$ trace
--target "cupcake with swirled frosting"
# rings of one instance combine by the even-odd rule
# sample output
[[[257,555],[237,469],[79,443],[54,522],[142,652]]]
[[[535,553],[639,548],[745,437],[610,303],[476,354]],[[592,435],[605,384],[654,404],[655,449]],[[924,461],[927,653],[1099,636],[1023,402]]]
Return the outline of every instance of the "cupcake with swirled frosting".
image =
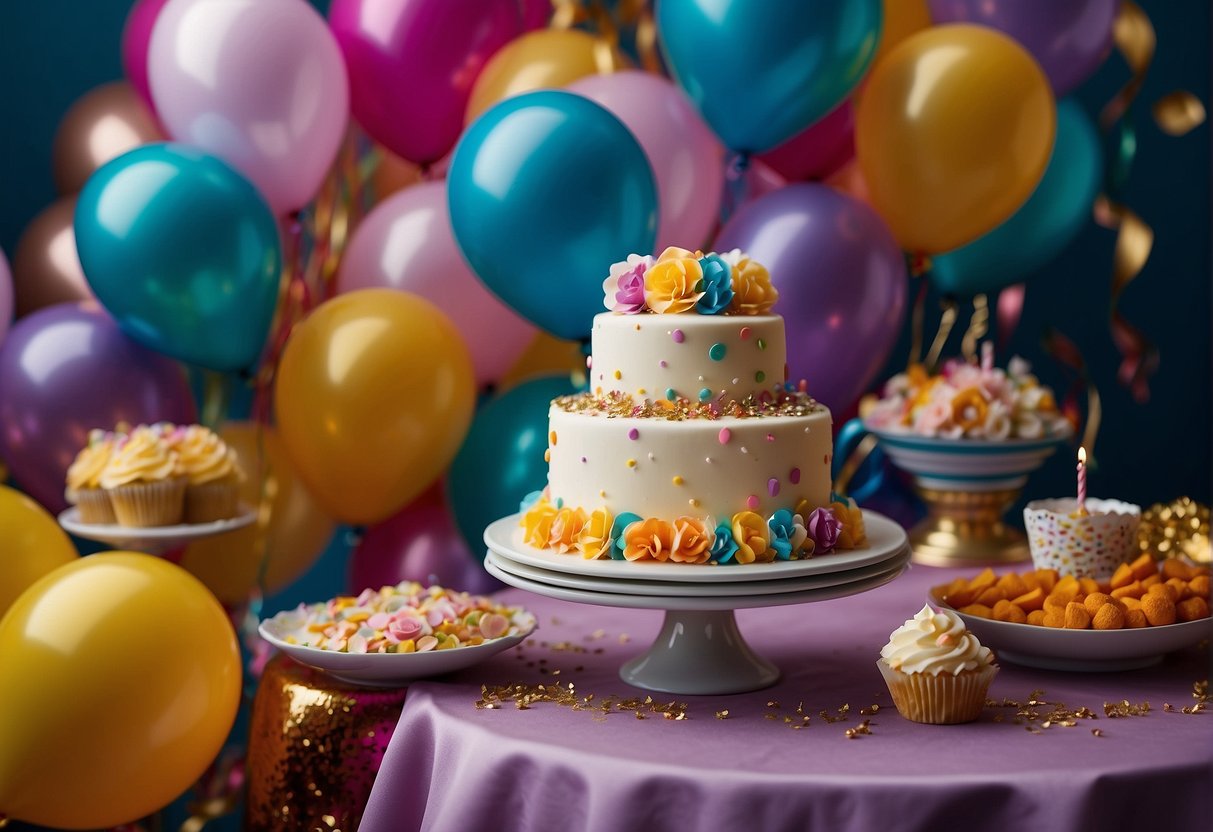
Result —
[[[184,506],[184,515],[186,523],[203,523],[233,518],[238,512],[239,483],[242,477],[234,452],[216,433],[199,424],[172,432],[170,443],[178,455],[179,468],[187,479]]]
[[[177,454],[166,445],[159,431],[147,426],[139,426],[127,437],[119,442],[99,478],[99,484],[109,495],[118,523],[125,526],[148,527],[172,525],[182,521],[186,478],[179,470]]]
[[[66,499],[77,507],[80,521],[89,524],[115,524],[116,518],[109,495],[100,484],[100,477],[110,460],[119,441],[124,438],[124,434],[94,429],[89,434],[87,445],[79,451],[66,473]]]
[[[983,709],[989,687],[998,670],[992,652],[967,630],[962,620],[950,610],[933,611],[928,604],[891,634],[889,642],[882,648],[878,665],[900,714],[909,720],[930,724],[952,724],[974,721]]]

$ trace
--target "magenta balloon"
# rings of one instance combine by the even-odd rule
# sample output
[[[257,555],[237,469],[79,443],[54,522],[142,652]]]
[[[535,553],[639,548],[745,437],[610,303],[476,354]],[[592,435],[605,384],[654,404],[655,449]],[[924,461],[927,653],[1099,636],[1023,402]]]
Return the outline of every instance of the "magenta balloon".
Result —
[[[352,83],[352,106],[355,119],[372,137],[398,155],[420,164],[431,164],[450,151],[463,129],[466,106],[477,75],[493,53],[524,31],[519,0],[334,0],[329,11],[329,24],[345,57]]]
[[[553,5],[551,0],[519,0],[521,9],[523,30],[530,31],[542,29],[547,27],[553,12]]]
[[[480,385],[496,382],[506,373],[536,334],[536,328],[492,295],[467,267],[454,239],[447,207],[447,194],[445,182],[424,182],[399,191],[375,207],[357,227],[343,256],[338,278],[338,292],[380,287],[404,290],[423,296],[444,311],[459,330],[471,354],[477,381]]]
[[[352,554],[349,569],[349,588],[354,594],[366,588],[375,588],[410,580],[476,593],[492,592],[502,586],[484,570],[478,557],[474,557],[459,534],[445,507],[440,503],[424,500],[407,507],[389,519],[368,529]]]
[[[655,175],[659,198],[657,251],[669,246],[698,249],[708,240],[718,218],[723,182],[723,150],[717,139],[678,88],[665,78],[636,69],[608,74],[583,77],[566,88],[590,99],[606,108],[622,121],[643,148]]]
[[[873,382],[900,334],[907,290],[907,275],[903,253],[879,216],[866,205],[823,184],[793,184],[743,206],[722,229],[714,248],[720,252],[738,247],[766,266],[780,295],[775,310],[786,319],[790,379],[807,379],[809,393],[838,413],[844,413]]]
[[[153,29],[147,66],[155,109],[170,137],[208,152],[233,165],[257,187],[275,213],[280,215],[299,209],[314,197],[329,169],[344,137],[348,116],[348,81],[341,54],[323,18],[304,0],[168,0]]]
[[[128,13],[121,38],[122,64],[125,76],[141,98],[154,113],[155,113],[148,76],[148,54],[152,28],[160,12],[169,0],[136,0]]]
[[[747,202],[755,200],[767,194],[784,187],[788,184],[787,180],[775,170],[761,161],[753,159],[745,170],[746,184],[745,198]]]
[[[11,322],[13,313],[13,289],[11,269],[4,252],[0,249],[0,343],[4,340]]]
[[[175,361],[146,349],[126,336],[95,301],[50,306],[29,314],[16,323],[0,348],[0,454],[23,489],[52,512],[64,508],[65,472],[86,441],[90,428],[110,429],[123,420],[133,425],[164,420],[185,424],[195,421],[195,410],[185,372]]]
[[[768,165],[790,181],[820,180],[825,178],[854,157],[854,110],[849,98],[814,124],[777,147],[758,155],[757,159]]]
[[[1114,23],[1121,0],[929,0],[930,15],[935,23],[973,23],[996,29],[1015,39],[1031,53],[1048,77],[1058,98],[1077,87],[1095,71],[1108,55],[1112,45]]]

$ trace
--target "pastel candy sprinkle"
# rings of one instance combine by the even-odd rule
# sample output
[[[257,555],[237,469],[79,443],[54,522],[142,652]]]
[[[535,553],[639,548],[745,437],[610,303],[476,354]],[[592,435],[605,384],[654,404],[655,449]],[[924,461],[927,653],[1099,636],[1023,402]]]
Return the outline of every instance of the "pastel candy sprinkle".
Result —
[[[757,495],[749,495],[747,499],[747,508],[751,510],[756,510],[759,506],[759,499]]]
[[[766,343],[764,339],[759,338],[755,341],[759,350],[766,350]]]
[[[684,482],[683,476],[675,475],[672,479],[672,483],[676,486],[681,486]]]
[[[680,344],[684,342],[685,336],[681,329],[674,329],[671,334],[673,342]]]
[[[766,436],[766,441],[770,442],[774,442],[775,441],[775,437],[772,433],[768,433]]]
[[[766,377],[764,371],[759,370],[755,374],[755,381],[760,383],[764,381]]]
[[[778,495],[780,488],[780,484],[778,478],[770,478],[768,481],[768,493],[773,497]]]
[[[731,431],[727,428],[721,428],[718,434],[718,440],[721,445],[726,444],[730,441],[731,435]]]
[[[626,462],[627,467],[631,468],[635,468],[638,462],[633,458],[629,458]]]
[[[699,392],[699,397],[700,401],[706,401],[711,398],[712,392],[710,388],[704,387]]]
[[[544,453],[544,458],[545,462],[549,462],[550,464],[551,458],[551,449],[546,449]]]
[[[613,375],[616,380],[620,380],[622,377],[621,371],[617,369],[618,370],[615,370]]]
[[[549,440],[552,445],[557,445],[557,434],[555,431],[551,431],[549,435]]]
[[[739,335],[742,340],[747,340],[750,336],[752,332],[751,328],[748,326],[743,326],[740,330]]]
[[[700,501],[694,497],[689,500],[689,505],[693,507],[697,507],[700,505]]]
[[[634,427],[628,430],[628,438],[631,440],[638,440],[639,436],[639,432],[637,428]]]
[[[667,368],[668,366],[668,362],[663,359],[658,362],[658,366],[661,368]]]
[[[799,467],[793,467],[789,473],[789,481],[794,485],[799,483],[801,478],[801,473]]]
[[[666,394],[666,398],[670,401],[674,401],[676,397],[676,391],[672,388],[667,388],[665,392]]]
[[[716,361],[721,361],[726,357],[727,351],[726,346],[722,343],[717,342],[710,347],[708,353],[710,359]]]

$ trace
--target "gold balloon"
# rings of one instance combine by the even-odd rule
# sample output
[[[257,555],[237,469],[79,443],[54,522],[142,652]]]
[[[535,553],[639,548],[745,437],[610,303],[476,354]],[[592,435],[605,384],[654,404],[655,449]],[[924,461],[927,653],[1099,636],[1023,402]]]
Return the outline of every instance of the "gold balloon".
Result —
[[[5,486],[0,486],[0,540],[4,541],[0,553],[0,617],[28,587],[53,570],[77,559],[77,553],[70,539],[51,515],[32,499],[20,492]]]
[[[365,289],[344,294],[324,303],[294,329],[282,355],[276,382],[275,403],[279,432],[290,457],[311,492],[333,517],[346,522],[370,524],[386,518],[426,489],[448,466],[467,432],[474,405],[474,377],[469,353],[453,324],[435,305],[413,294],[391,289]]]
[[[93,172],[110,160],[141,145],[163,140],[164,136],[146,106],[128,82],[120,81],[102,85],[89,92],[74,103],[61,120],[55,135],[52,152],[53,170],[56,187],[61,194],[75,193],[81,189]]]
[[[577,342],[561,339],[544,332],[539,332],[523,353],[502,378],[498,385],[499,391],[505,391],[532,377],[562,372],[566,372],[572,375],[585,375],[585,357]]]
[[[19,598],[0,625],[0,816],[58,828],[79,829],[109,827],[137,820],[166,806],[192,784],[214,760],[234,722],[241,695],[241,663],[236,637],[223,608],[201,583],[180,568],[157,557],[129,552],[109,552],[78,559],[41,579]]]
[[[93,299],[93,294],[85,277],[77,252],[73,223],[76,195],[63,197],[46,208],[27,225],[19,241],[11,264],[16,312],[19,317],[41,308],[59,303]]]
[[[198,578],[223,602],[232,605],[245,602],[258,583],[259,572],[265,559],[265,572],[260,585],[265,592],[274,592],[302,575],[322,553],[334,532],[334,523],[319,506],[298,477],[280,437],[273,429],[247,421],[224,424],[218,432],[236,457],[246,477],[240,488],[241,502],[259,509],[256,523],[228,533],[198,540],[186,547],[181,566]]]
[[[497,102],[529,91],[562,87],[584,76],[607,73],[619,68],[620,58],[605,41],[579,30],[546,29],[527,33],[501,48],[485,65],[477,77],[470,96],[465,121],[469,123]]]
[[[933,253],[955,249],[1003,222],[1028,198],[1040,180],[1052,152],[1057,112],[1048,79],[1027,51],[1010,38],[989,28],[970,25],[945,25],[921,31],[906,39],[876,64],[858,101],[855,135],[858,159],[874,205],[904,249],[917,253]]]
[[[932,25],[931,15],[925,0],[884,0],[880,41],[873,62],[878,62],[897,45],[911,35]]]

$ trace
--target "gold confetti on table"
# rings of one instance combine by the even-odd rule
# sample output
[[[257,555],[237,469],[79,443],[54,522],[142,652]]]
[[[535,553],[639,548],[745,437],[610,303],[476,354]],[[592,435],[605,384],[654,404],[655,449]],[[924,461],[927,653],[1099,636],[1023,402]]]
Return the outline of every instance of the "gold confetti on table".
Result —
[[[844,736],[849,739],[853,739],[860,736],[873,734],[870,729],[871,722],[867,718],[856,726],[845,730]]]
[[[727,709],[715,712],[716,719],[721,720],[729,718],[729,710]]]
[[[662,703],[654,700],[652,696],[624,698],[613,694],[600,699],[593,693],[580,696],[576,693],[574,682],[568,682],[566,687],[556,684],[531,684],[481,685],[481,698],[473,702],[476,710],[496,710],[511,702],[517,710],[528,710],[536,704],[546,703],[569,708],[575,711],[587,711],[595,713],[595,721],[603,721],[608,714],[633,712],[638,719],[646,719],[650,716],[660,716],[664,719],[674,721],[685,721],[688,717],[688,703],[673,701]]]

